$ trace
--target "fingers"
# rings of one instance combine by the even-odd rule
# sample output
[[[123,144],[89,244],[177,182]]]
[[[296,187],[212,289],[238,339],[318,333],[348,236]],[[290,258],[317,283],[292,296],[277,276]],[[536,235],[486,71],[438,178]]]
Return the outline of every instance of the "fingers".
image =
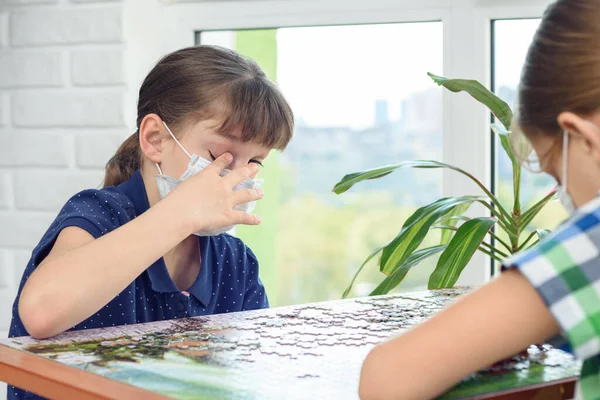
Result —
[[[232,187],[249,178],[253,178],[258,172],[259,168],[256,164],[252,163],[247,165],[243,167],[238,168],[232,171],[223,177],[226,181],[228,186],[231,185]]]
[[[259,171],[259,168],[254,162],[245,166],[236,169],[224,176],[227,185],[235,186],[244,180],[249,178],[254,179]],[[233,156],[229,153],[225,153],[220,156],[208,166],[204,170],[212,170],[219,175],[230,165],[233,160]]]
[[[229,153],[224,153],[221,155],[209,165],[204,169],[207,170],[215,170],[215,172],[219,174],[230,165],[233,160],[233,156]]]
[[[259,216],[251,214],[246,213],[246,212],[234,210],[232,214],[232,224],[256,225],[260,224],[261,220]]]
[[[244,204],[252,201],[256,201],[263,198],[264,194],[262,190],[257,188],[258,189],[245,189],[237,190],[232,193],[232,200],[234,205]]]

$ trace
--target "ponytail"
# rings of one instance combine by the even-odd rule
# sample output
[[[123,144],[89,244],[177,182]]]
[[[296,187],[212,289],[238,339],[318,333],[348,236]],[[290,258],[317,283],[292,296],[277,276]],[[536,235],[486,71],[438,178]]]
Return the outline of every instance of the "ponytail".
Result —
[[[105,175],[103,187],[116,186],[128,180],[140,167],[140,155],[139,132],[137,131],[124,141],[118,149],[115,154],[108,162],[105,169]]]

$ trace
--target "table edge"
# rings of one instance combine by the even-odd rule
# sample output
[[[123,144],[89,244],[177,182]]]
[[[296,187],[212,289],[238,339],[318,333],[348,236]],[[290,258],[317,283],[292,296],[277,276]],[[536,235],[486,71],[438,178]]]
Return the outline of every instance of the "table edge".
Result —
[[[21,350],[0,344],[0,380],[9,384],[49,398],[105,399],[139,399],[162,400],[169,398],[116,380],[115,380],[83,370]]]

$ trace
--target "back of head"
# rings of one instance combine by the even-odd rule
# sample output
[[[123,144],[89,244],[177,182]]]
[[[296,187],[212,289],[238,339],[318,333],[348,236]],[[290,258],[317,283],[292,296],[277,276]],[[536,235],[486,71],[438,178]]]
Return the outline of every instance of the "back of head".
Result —
[[[568,111],[584,116],[592,114],[600,109],[600,2],[596,0],[558,0],[548,8],[530,47],[523,70],[518,94],[519,102],[516,121],[527,137],[532,138],[537,136],[560,137],[562,130],[556,119],[560,113]]]
[[[243,141],[255,141],[268,147],[283,150],[291,139],[293,132],[293,112],[277,87],[266,76],[256,62],[233,51],[215,46],[196,46],[179,50],[168,55],[161,59],[144,80],[139,92],[136,123],[138,128],[146,115],[156,114],[171,127],[176,127],[180,124],[212,118],[219,118],[220,122],[217,130],[226,133],[235,129],[241,129]],[[139,144],[139,135],[136,131],[121,146],[107,164],[104,186],[115,186],[130,178],[141,165],[142,156]]]

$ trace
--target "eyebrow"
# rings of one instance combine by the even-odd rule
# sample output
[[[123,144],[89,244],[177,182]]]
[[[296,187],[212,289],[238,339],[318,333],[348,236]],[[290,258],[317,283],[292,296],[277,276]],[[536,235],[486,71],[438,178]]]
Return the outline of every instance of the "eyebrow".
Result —
[[[213,128],[213,132],[217,134],[219,136],[231,141],[240,141],[240,139],[232,134],[220,132],[218,130],[214,129]],[[269,155],[260,154],[253,157],[251,158],[253,159],[257,159],[264,160]]]
[[[254,159],[258,159],[262,160],[266,159],[267,156],[260,154],[262,155],[258,155],[254,157],[252,158]]]
[[[217,130],[213,130],[215,131],[213,132],[222,137],[232,141],[239,141],[240,139],[232,134],[220,132]]]

